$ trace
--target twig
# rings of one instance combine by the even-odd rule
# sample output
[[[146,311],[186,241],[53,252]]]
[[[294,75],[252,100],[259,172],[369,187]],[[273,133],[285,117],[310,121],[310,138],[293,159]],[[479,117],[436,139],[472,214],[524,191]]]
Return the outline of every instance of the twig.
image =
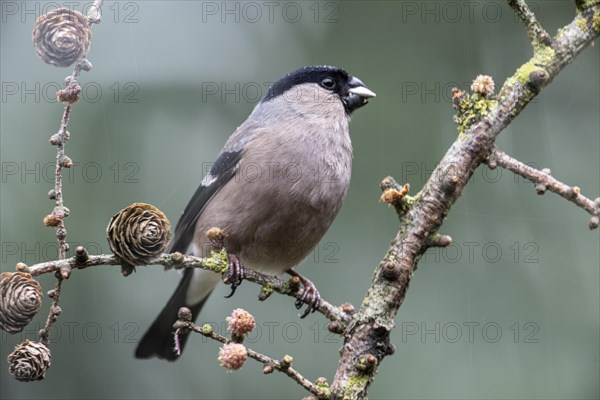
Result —
[[[551,38],[541,25],[537,20],[534,13],[529,8],[524,0],[509,0],[508,2],[510,6],[524,24],[528,34],[533,44],[542,44],[548,46],[551,44]]]
[[[60,313],[60,309],[58,305],[60,297],[63,279],[57,271],[57,281],[50,297],[53,299],[43,330],[42,328],[39,333],[42,343],[47,346],[49,345],[50,330],[57,317]]]
[[[184,255],[180,253],[164,254],[147,265],[160,265],[170,268],[178,269],[187,268],[199,268],[209,270],[217,273],[226,274],[228,266],[226,259],[226,255],[223,251],[206,258],[200,258],[189,255]],[[76,269],[84,269],[89,267],[105,265],[121,265],[121,260],[113,255],[90,255],[82,259],[75,256],[68,259],[43,262],[28,267],[27,272],[34,276],[61,271]],[[302,293],[299,288],[274,276],[265,275],[246,268],[245,280],[262,285],[261,298],[266,299],[265,292],[275,292],[299,299]],[[345,326],[353,319],[350,314],[326,301],[322,300],[317,310],[331,321],[338,321]]]
[[[90,7],[86,16],[87,21],[90,25],[95,24],[99,24],[101,21],[102,16],[101,14],[101,10],[104,3],[104,0],[95,0],[91,7]]]
[[[578,186],[570,186],[554,178],[547,169],[539,170],[531,167],[513,158],[495,146],[487,161],[488,165],[495,163],[499,166],[527,179],[537,185],[538,194],[543,194],[546,189],[551,191],[572,202],[589,213],[592,216],[600,216],[600,200],[594,201],[581,194]]]
[[[320,399],[330,399],[330,394],[317,386],[302,375],[288,363],[283,363],[270,357],[246,347],[249,357],[266,365],[270,366],[274,369],[284,373],[300,385]],[[177,324],[179,326],[174,335],[177,337],[180,329],[188,329],[198,333],[204,336],[225,344],[232,342],[225,337],[215,332],[211,329],[205,329],[191,322],[179,320]]]
[[[50,198],[55,200],[55,206],[53,212],[44,219],[46,225],[56,227],[56,235],[58,243],[58,260],[65,260],[69,246],[66,240],[67,234],[64,219],[69,214],[69,210],[64,207],[64,199],[62,187],[62,168],[70,168],[74,165],[72,161],[65,153],[65,144],[69,137],[68,127],[74,102],[66,101],[58,133],[54,134],[50,139],[50,143],[56,146],[56,161],[54,179],[54,187],[49,194]],[[60,313],[58,305],[63,281],[70,276],[70,268],[63,268],[56,273],[57,280],[50,309],[44,327],[39,334],[44,344],[48,345],[51,327]],[[90,67],[89,61],[84,58],[75,64],[72,75],[66,78],[67,89],[76,90],[78,94],[81,90],[77,81],[81,71]],[[95,0],[90,10],[88,20],[90,24],[101,22],[101,10],[104,0]]]
[[[442,235],[438,233],[431,235],[428,242],[428,247],[438,247],[443,248],[448,247],[451,243],[452,245],[452,237],[448,235]]]
[[[408,184],[401,185],[397,183],[393,177],[389,176],[380,181],[380,187],[383,192],[379,200],[395,207],[396,211],[399,216],[403,215],[408,209],[414,200],[414,197],[408,195],[410,185]]]

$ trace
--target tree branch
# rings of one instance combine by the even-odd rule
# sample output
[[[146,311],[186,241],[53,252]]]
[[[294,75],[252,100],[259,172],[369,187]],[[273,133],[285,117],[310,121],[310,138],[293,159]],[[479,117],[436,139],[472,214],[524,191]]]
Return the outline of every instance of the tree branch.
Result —
[[[320,399],[330,399],[329,392],[319,387],[306,378],[291,366],[292,358],[286,355],[281,361],[276,360],[263,354],[246,347],[249,357],[268,366],[273,369],[284,373],[300,385]],[[211,339],[215,340],[224,344],[232,343],[232,341],[217,333],[208,325],[201,327],[190,321],[184,321],[180,319],[176,322],[177,329],[175,333],[176,338],[181,329],[189,329]],[[264,373],[270,373],[268,367]]]
[[[77,247],[75,256],[68,259],[51,261],[40,263],[27,267],[21,266],[20,270],[36,276],[48,273],[62,272],[66,277],[70,276],[71,271],[75,269],[85,269],[90,267],[106,265],[121,265],[121,260],[113,255],[88,255],[82,247]],[[226,275],[229,267],[225,250],[218,252],[213,252],[211,257],[200,258],[189,255],[184,255],[180,253],[164,254],[147,265],[161,265],[168,268],[178,269],[187,268],[197,268],[209,270],[213,272]],[[260,301],[265,300],[274,292],[299,299],[302,294],[298,286],[273,276],[262,274],[246,268],[244,279],[262,286],[259,296]],[[322,299],[318,311],[331,321],[338,321],[344,328],[351,319],[351,315],[340,307],[335,306]]]
[[[538,44],[542,44],[547,46],[551,44],[551,38],[537,20],[534,13],[528,7],[524,0],[509,0],[509,5],[524,24],[531,41],[534,45]]]
[[[375,270],[372,283],[359,310],[355,315],[345,335],[345,340],[337,370],[331,388],[334,399],[357,399],[364,398],[375,374],[375,369],[365,371],[361,366],[361,360],[375,355],[379,363],[388,355],[393,354],[394,348],[389,339],[396,315],[405,298],[410,281],[422,255],[432,243],[436,242],[436,235],[452,205],[460,196],[474,171],[491,153],[497,136],[554,77],[597,37],[600,30],[593,18],[600,10],[597,0],[593,6],[579,13],[571,23],[561,29],[549,45],[534,43],[534,56],[505,81],[496,104],[478,121],[463,131],[442,159],[421,191],[415,196],[407,211],[400,216],[400,228],[385,257]],[[527,19],[531,38],[537,40],[543,29],[529,17],[521,1],[515,3],[520,6],[520,16]],[[450,175],[444,170],[447,165],[457,166]],[[589,28],[582,29],[582,23]]]
[[[64,219],[69,215],[69,211],[64,205],[64,199],[62,187],[62,174],[63,168],[70,168],[74,165],[72,160],[66,155],[65,144],[70,136],[68,129],[73,104],[79,99],[81,88],[78,82],[78,78],[82,70],[89,71],[92,64],[85,57],[74,64],[72,74],[65,79],[66,88],[57,92],[57,98],[65,104],[58,132],[52,135],[49,142],[56,147],[54,187],[48,194],[49,198],[55,200],[55,206],[51,213],[46,216],[43,221],[46,226],[55,227],[58,244],[58,260],[65,260],[69,245],[66,240],[67,234]],[[52,298],[52,303],[44,327],[39,333],[42,343],[49,346],[50,331],[60,312],[59,304],[62,285],[64,280],[69,275],[63,270],[56,273],[57,280]],[[87,17],[88,24],[101,23],[101,10],[104,0],[95,0]]]
[[[580,193],[580,188],[576,186],[572,187],[553,178],[549,169],[538,170],[527,165],[515,159],[496,147],[493,150],[487,161],[491,169],[495,164],[529,180],[537,185],[536,188],[538,194],[543,194],[547,189],[572,202],[589,213],[592,217],[590,224],[590,229],[594,229],[598,227],[598,223],[592,223],[597,220],[600,215],[600,197],[593,201]]]

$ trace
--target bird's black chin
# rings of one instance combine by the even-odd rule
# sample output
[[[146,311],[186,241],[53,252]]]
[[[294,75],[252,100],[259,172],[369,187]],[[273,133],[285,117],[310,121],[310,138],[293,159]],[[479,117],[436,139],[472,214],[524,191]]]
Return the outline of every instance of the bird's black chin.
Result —
[[[355,110],[367,104],[368,102],[367,98],[361,96],[357,94],[350,93],[342,99],[347,113],[350,114]]]

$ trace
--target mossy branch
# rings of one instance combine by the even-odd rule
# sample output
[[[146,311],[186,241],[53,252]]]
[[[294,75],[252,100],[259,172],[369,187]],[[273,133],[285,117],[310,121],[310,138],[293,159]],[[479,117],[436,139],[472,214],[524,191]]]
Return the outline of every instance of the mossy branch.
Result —
[[[78,247],[75,256],[67,259],[44,262],[30,266],[20,263],[16,266],[20,272],[27,272],[34,276],[50,273],[59,273],[63,279],[69,278],[73,270],[101,266],[121,266],[122,260],[114,255],[88,255],[84,248]],[[198,268],[208,270],[226,276],[229,268],[227,252],[223,249],[219,251],[213,251],[210,257],[201,258],[189,255],[178,253],[163,254],[147,264],[150,265],[159,265],[169,268],[177,269],[188,268]],[[299,299],[302,294],[299,286],[272,276],[262,274],[246,268],[245,273],[245,280],[258,284],[262,288],[259,295],[260,300],[265,300],[273,292]],[[345,326],[351,319],[350,314],[341,308],[322,299],[317,311],[330,320],[339,322]]]
[[[573,21],[561,29],[555,37],[550,39],[523,1],[508,0],[525,24],[534,48],[533,56],[505,81],[499,95],[476,121],[459,128],[460,135],[444,156],[421,191],[412,197],[409,206],[401,201],[394,203],[400,217],[400,228],[384,258],[374,272],[372,284],[346,332],[337,371],[331,386],[333,399],[364,399],[376,373],[376,368],[366,369],[362,368],[364,357],[375,357],[378,366],[384,358],[395,351],[389,339],[396,315],[405,298],[412,277],[417,268],[419,259],[429,247],[448,243],[449,237],[437,234],[445,217],[461,194],[476,168],[487,160],[495,149],[494,144],[497,136],[557,74],[597,37],[600,31],[599,20],[600,7],[598,1],[587,1]],[[399,186],[387,177],[381,189],[399,191]],[[453,96],[463,98],[465,93],[457,89]],[[453,166],[453,174],[448,174],[445,168],[448,164]]]
[[[541,25],[537,20],[534,13],[529,8],[524,0],[509,0],[509,4],[513,10],[525,25],[526,29],[534,48],[540,45],[551,46],[551,38]]]

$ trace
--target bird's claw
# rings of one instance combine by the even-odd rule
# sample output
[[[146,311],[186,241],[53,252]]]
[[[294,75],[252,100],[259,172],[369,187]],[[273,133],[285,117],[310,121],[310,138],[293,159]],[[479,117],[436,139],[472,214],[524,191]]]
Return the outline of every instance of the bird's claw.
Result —
[[[233,296],[237,288],[242,282],[245,277],[245,270],[239,259],[236,255],[232,254],[228,254],[229,269],[225,278],[225,283],[229,284],[231,288],[231,293],[224,298],[229,298]]]
[[[299,277],[303,285],[303,289],[302,294],[300,298],[296,300],[295,305],[296,309],[301,309],[303,305],[307,305],[306,309],[300,318],[305,318],[308,314],[317,310],[321,302],[321,297],[315,285],[309,280],[299,275],[294,275]]]

